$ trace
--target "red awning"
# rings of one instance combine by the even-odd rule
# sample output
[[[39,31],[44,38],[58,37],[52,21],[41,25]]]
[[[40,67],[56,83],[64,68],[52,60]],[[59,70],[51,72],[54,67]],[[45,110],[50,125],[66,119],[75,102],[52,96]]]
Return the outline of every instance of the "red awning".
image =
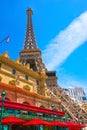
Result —
[[[54,126],[54,125],[62,127],[68,127],[68,125],[66,123],[58,121],[53,121],[49,122],[50,123],[46,126]]]
[[[25,121],[19,118],[12,116],[8,116],[10,117],[4,117],[6,118],[2,119],[2,124],[5,125],[11,125],[15,124],[18,125],[24,123]]]
[[[34,106],[30,106],[26,104],[15,103],[15,102],[4,101],[4,106],[5,108],[9,108],[21,110],[33,111],[36,112],[48,114],[53,114],[53,111],[49,109],[45,108],[42,108]],[[54,113],[55,115],[60,116],[65,116],[65,112],[63,112],[55,110]],[[1,100],[0,102],[0,107],[1,105]]]
[[[67,123],[69,126],[69,130],[80,130],[81,127],[82,129],[81,124],[78,123],[68,122]]]
[[[68,128],[70,129],[68,130],[81,130],[79,129],[81,128],[72,126]]]
[[[76,126],[78,124],[74,125],[76,124],[73,122],[67,122],[65,123],[69,126]]]
[[[73,126],[83,128],[85,127],[85,124],[81,124],[77,122],[76,123],[72,122],[67,122],[65,123],[69,126]]]
[[[83,128],[87,126],[84,124],[79,123],[75,123],[75,125],[81,128]]]
[[[45,121],[38,118],[34,118],[36,119],[33,119],[23,124],[24,126],[35,125],[48,125],[49,123]]]
[[[82,128],[86,127],[86,125],[84,124],[80,124],[81,129]]]

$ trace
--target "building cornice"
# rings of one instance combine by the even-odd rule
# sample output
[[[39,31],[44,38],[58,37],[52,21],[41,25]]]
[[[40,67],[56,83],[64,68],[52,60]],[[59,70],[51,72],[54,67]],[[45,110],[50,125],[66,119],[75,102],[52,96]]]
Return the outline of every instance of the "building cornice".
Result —
[[[32,53],[37,52],[41,53],[41,51],[37,48],[33,48],[35,49],[28,49],[30,50],[26,49],[23,50],[19,53]]]
[[[0,73],[5,75],[14,79],[16,79],[15,75],[9,73],[2,70],[0,70]],[[30,82],[25,80],[25,79],[20,78],[20,82],[21,81],[30,85],[32,85],[34,84]]]
[[[18,71],[24,73],[22,74],[27,74],[27,75],[32,77],[36,79],[40,79],[41,77],[41,75],[37,72],[35,72],[31,69],[27,69],[27,67],[22,65],[22,64],[15,63],[17,62],[10,59],[10,58],[3,56],[5,55],[0,55],[0,62],[8,66],[17,70]]]
[[[47,81],[57,80],[59,78],[55,77],[47,77]]]
[[[25,90],[16,86],[11,85],[0,82],[0,88],[4,89],[3,88],[6,90],[9,90],[15,92],[16,91],[18,93],[25,94],[23,95],[31,96],[31,97],[43,100],[55,103],[56,104],[57,104],[61,103],[60,99],[55,100],[57,99],[54,100],[54,99],[43,96],[36,93],[33,93]]]

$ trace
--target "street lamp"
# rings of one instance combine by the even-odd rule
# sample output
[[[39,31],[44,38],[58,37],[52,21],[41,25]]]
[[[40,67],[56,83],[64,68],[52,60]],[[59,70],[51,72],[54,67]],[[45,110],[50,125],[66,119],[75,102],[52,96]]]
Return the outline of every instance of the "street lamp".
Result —
[[[54,130],[56,130],[55,118],[54,109],[55,111],[55,105],[53,104],[50,106],[52,107],[53,115],[54,126]]]
[[[0,130],[3,130],[2,119],[4,107],[4,103],[6,92],[3,90],[1,93],[1,108],[0,121],[0,127],[1,129]]]

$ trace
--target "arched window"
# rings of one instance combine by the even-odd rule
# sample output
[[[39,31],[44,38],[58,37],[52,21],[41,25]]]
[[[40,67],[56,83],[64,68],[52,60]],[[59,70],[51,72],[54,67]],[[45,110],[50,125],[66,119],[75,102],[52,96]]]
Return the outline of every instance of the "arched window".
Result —
[[[0,69],[2,65],[0,62]]]
[[[42,104],[40,107],[41,108],[45,108]]]
[[[27,102],[23,102],[23,104],[29,105],[29,103]]]
[[[28,75],[25,75],[25,79],[28,80]]]
[[[12,74],[15,75],[16,74],[16,70],[14,69],[12,69]]]
[[[7,101],[10,101],[9,98],[5,97],[6,102]]]

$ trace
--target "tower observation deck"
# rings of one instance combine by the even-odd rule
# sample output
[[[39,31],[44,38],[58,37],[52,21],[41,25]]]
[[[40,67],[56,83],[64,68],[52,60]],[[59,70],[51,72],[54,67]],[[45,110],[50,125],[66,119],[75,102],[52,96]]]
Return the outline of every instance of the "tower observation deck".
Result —
[[[36,41],[34,34],[34,32],[32,22],[32,16],[33,12],[31,8],[28,8],[26,12],[27,16],[27,25],[25,39],[24,43],[24,47],[22,51],[20,53],[20,59],[23,64],[28,64],[29,63],[30,64],[30,68],[31,68],[35,71],[39,71],[46,70],[46,68],[42,60],[41,56],[41,52],[37,46]]]

